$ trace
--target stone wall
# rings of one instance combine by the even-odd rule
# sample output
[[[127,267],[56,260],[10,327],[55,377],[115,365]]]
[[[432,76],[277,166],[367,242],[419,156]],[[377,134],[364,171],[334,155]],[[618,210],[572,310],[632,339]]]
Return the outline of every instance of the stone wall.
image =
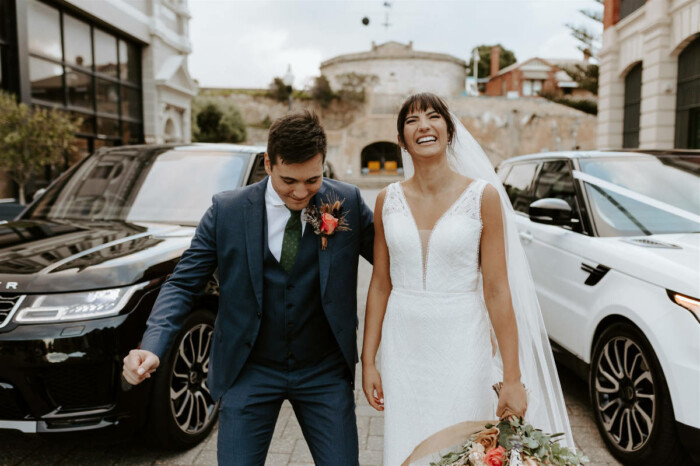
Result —
[[[544,151],[587,149],[594,149],[596,145],[596,117],[541,98],[511,99],[496,97],[456,97],[447,100],[448,105],[480,143],[494,165],[513,156]],[[375,142],[396,142],[396,114],[403,99],[400,95],[370,96],[366,104],[348,104],[335,102],[325,110],[309,101],[293,101],[293,110],[309,109],[318,112],[328,135],[328,159],[339,178],[359,184],[367,184],[368,180],[381,178],[361,175],[361,153],[363,148]],[[259,125],[267,116],[271,121],[288,113],[287,105],[264,97],[235,94],[224,98],[231,99],[238,105],[248,125]],[[248,126],[248,144],[266,145],[267,128]],[[381,177],[382,183],[393,178]]]

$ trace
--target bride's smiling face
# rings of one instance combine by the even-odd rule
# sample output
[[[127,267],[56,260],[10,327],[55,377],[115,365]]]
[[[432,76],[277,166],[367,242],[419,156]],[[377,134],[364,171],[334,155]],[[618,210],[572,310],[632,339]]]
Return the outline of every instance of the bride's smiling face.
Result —
[[[409,112],[405,120],[403,128],[403,141],[405,148],[412,157],[431,157],[445,154],[449,141],[447,123],[441,114],[431,107],[427,107],[424,111],[416,110]]]

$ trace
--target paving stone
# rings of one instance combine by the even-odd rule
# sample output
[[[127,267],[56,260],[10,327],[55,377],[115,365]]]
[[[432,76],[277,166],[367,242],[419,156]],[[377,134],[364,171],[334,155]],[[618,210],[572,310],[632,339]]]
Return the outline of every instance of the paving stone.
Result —
[[[268,453],[265,464],[265,466],[285,466],[289,463],[290,455],[288,454]]]
[[[214,450],[202,450],[199,455],[195,460],[194,464],[200,466],[209,466],[207,465],[216,466],[217,464],[217,452]]]
[[[280,437],[278,438],[273,438],[270,446],[269,453],[278,454],[291,454],[298,439],[294,438],[286,438]]]
[[[384,421],[383,417],[370,417],[369,436],[384,436]]]
[[[313,463],[313,458],[307,444],[305,440],[301,439],[297,440],[296,444],[290,458],[290,462],[309,462]]]
[[[369,450],[379,451],[383,451],[384,437],[375,435],[370,435],[367,442],[366,449]]]
[[[383,461],[383,455],[382,451],[363,450],[365,451],[360,451],[359,455],[360,465],[365,466],[378,466],[382,465]]]

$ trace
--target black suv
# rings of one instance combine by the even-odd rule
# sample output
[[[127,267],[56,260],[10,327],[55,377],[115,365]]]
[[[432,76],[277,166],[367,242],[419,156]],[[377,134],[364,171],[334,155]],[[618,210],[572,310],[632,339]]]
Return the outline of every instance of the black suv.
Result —
[[[25,432],[53,432],[95,429],[139,419],[136,413],[142,413],[163,445],[186,448],[206,437],[216,420],[218,409],[206,386],[210,342],[218,301],[217,281],[214,276],[196,303],[172,349],[151,381],[127,391],[121,390],[122,359],[130,349],[138,347],[148,317],[163,282],[173,270],[183,251],[188,247],[198,221],[209,206],[213,194],[255,182],[265,177],[262,147],[215,144],[130,146],[99,150],[59,178],[16,219],[0,225],[0,429],[13,429]]]

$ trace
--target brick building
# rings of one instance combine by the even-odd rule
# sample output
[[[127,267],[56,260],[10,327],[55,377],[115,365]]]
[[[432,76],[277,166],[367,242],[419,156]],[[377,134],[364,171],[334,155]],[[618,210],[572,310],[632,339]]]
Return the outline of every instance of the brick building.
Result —
[[[567,95],[575,97],[594,97],[591,93],[578,89],[578,84],[558,64],[563,63],[569,66],[579,65],[586,66],[590,57],[585,55],[583,60],[552,60],[534,57],[498,70],[501,49],[496,46],[491,49],[490,62],[490,75],[485,87],[485,94],[489,96],[530,97],[544,93],[558,96]]]

